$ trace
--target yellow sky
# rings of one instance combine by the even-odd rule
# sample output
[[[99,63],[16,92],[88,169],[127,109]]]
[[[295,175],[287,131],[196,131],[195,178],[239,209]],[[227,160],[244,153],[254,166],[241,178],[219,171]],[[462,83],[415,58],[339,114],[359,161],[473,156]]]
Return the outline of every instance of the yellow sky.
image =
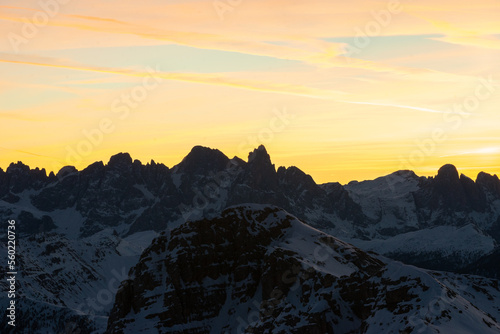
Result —
[[[171,1],[148,0],[137,3],[119,1],[19,0],[2,2],[0,6],[0,155],[0,167],[4,169],[12,162],[20,160],[30,165],[56,171],[64,165],[75,165],[80,169],[97,160],[107,161],[114,153],[127,152],[144,163],[153,159],[170,167],[177,163],[197,144],[217,148],[231,157],[235,155],[245,158],[254,147],[264,143],[277,166],[297,166],[321,182],[371,179],[401,169],[411,169],[420,175],[434,175],[441,164],[454,163],[462,173],[474,178],[479,171],[500,173],[500,61],[500,4],[497,0],[460,3],[449,1],[284,1],[261,0]]]

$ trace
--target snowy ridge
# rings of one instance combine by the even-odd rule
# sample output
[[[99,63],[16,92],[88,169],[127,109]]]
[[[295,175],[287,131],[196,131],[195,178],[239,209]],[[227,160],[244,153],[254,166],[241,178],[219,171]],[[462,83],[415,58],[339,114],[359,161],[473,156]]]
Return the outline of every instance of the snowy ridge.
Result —
[[[413,259],[413,264],[420,265],[429,268],[445,270],[459,267],[465,263],[473,263],[483,256],[493,251],[497,247],[497,242],[490,236],[486,235],[474,225],[470,224],[462,227],[448,226],[442,226],[405,233],[386,239],[362,240],[354,239],[348,241],[365,250],[373,251],[404,262],[409,258]],[[432,263],[435,258],[433,254],[448,261],[445,261],[451,265],[445,268],[442,263]]]

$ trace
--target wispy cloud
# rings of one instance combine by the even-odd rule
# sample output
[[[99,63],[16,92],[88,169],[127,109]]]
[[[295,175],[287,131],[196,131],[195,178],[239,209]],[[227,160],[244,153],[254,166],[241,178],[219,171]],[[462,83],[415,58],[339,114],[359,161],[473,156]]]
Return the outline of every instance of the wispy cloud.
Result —
[[[153,76],[167,80],[179,81],[237,88],[265,92],[269,92],[316,98],[338,98],[346,94],[340,91],[320,89],[299,85],[283,83],[276,83],[234,78],[219,74],[191,73],[172,73],[157,71],[153,73],[149,72],[141,72],[128,69],[121,69],[91,66],[80,64],[75,64],[65,60],[42,57],[16,56],[16,59],[10,55],[0,53],[0,62],[16,64],[58,68],[81,71],[86,71],[140,77],[149,77]]]
[[[500,147],[482,147],[484,148],[479,148],[474,150],[468,151],[459,152],[451,154],[439,156],[442,158],[443,157],[449,157],[465,155],[491,155],[500,153]]]
[[[242,79],[221,74],[201,73],[172,73],[157,71],[153,73],[149,72],[136,71],[129,69],[125,69],[101,67],[90,66],[82,64],[76,64],[67,60],[44,57],[32,56],[17,56],[15,60],[11,55],[0,53],[0,62],[12,63],[22,65],[28,65],[59,68],[80,71],[85,71],[112,74],[134,77],[149,77],[153,75],[161,79],[219,86],[224,86],[241,89],[298,96],[321,99],[325,99],[344,103],[404,109],[428,113],[437,113],[444,114],[455,113],[452,111],[446,111],[416,106],[406,105],[395,103],[387,103],[364,101],[354,101],[345,99],[349,94],[341,91],[316,88],[293,84]],[[468,115],[469,113],[462,112],[461,114]]]
[[[326,68],[350,68],[378,72],[383,72],[401,75],[435,75],[439,71],[431,71],[424,68],[411,68],[363,59],[354,58],[346,54],[345,43],[326,42],[324,38],[338,34],[338,30],[331,30],[331,21],[322,21],[327,19],[326,15],[322,16],[320,21],[314,22],[319,30],[300,32],[294,25],[289,32],[285,32],[273,23],[265,21],[258,23],[271,28],[264,33],[258,30],[251,34],[246,31],[241,31],[240,25],[228,30],[217,21],[209,20],[205,17],[197,18],[206,28],[202,31],[192,28],[192,24],[187,25],[185,20],[192,20],[193,18],[183,16],[172,18],[166,22],[155,19],[148,21],[142,21],[135,19],[124,20],[108,17],[85,15],[60,14],[48,21],[47,25],[55,27],[76,29],[83,32],[87,31],[112,34],[124,36],[134,36],[159,43],[171,43],[203,49],[209,49],[242,53],[251,55],[271,57],[277,59],[298,61],[311,66]],[[24,19],[16,13],[7,12],[0,13],[0,19],[23,23]],[[180,4],[171,4],[170,10],[178,12],[186,6]],[[301,6],[293,9],[292,16],[298,16],[301,10],[307,9]],[[349,9],[356,15],[365,15],[365,11],[359,11],[355,6]],[[331,12],[331,5],[320,1],[319,5]],[[281,6],[277,2],[266,3],[266,7]],[[246,21],[242,23],[243,27],[251,23]],[[444,76],[449,76],[449,73],[440,73]],[[332,31],[330,36],[324,31]],[[189,9],[196,4],[189,4]],[[366,17],[360,24],[365,23]],[[278,41],[279,43],[269,42]]]
[[[350,101],[342,100],[343,101],[338,101],[340,102],[352,104],[369,105],[374,106],[381,106],[385,107],[396,108],[407,109],[417,111],[429,113],[450,114],[470,115],[470,113],[464,112],[446,111],[433,109],[422,107],[405,105],[385,103],[371,102]]]
[[[414,14],[422,20],[428,22],[434,26],[437,32],[444,35],[443,37],[434,37],[428,39],[469,47],[476,47],[496,50],[500,50],[500,39],[494,35],[496,34],[500,34],[500,26],[496,25],[494,26],[484,25],[484,22],[473,26],[460,27],[460,21],[457,22],[457,18],[450,20],[445,19],[435,15],[426,16],[421,14]]]

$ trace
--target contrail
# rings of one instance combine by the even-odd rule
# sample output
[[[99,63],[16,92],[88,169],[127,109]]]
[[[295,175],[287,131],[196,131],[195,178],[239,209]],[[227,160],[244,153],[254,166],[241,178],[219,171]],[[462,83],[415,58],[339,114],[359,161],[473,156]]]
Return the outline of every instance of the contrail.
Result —
[[[0,146],[0,149],[16,152],[25,154],[34,156],[46,158],[57,161],[61,162],[63,160],[60,160],[54,157],[38,154],[26,151],[16,149],[12,149]]]

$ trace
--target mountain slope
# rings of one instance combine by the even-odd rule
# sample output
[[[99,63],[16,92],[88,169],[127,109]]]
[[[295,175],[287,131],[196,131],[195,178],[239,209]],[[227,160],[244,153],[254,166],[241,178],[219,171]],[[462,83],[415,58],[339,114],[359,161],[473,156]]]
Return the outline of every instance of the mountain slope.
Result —
[[[133,332],[138,333],[158,332],[164,333],[381,333],[411,332],[424,327],[427,333],[453,332],[458,333],[500,333],[500,324],[494,319],[500,316],[500,291],[497,286],[489,290],[494,300],[486,302],[481,297],[461,296],[450,283],[448,287],[436,278],[441,273],[431,273],[372,255],[306,225],[279,208],[253,204],[226,209],[218,218],[187,223],[158,237],[142,255],[140,261],[131,271],[131,277],[122,284],[109,319],[107,333]],[[489,280],[477,278],[484,286]],[[432,310],[433,304],[438,304],[439,311]],[[462,285],[470,282],[463,278]],[[480,301],[479,307],[473,304]]]
[[[482,172],[476,182],[458,173],[453,165],[444,165],[435,178],[418,177],[412,171],[401,171],[369,181],[348,183],[345,188],[355,202],[361,206],[363,212],[372,222],[366,230],[367,240],[361,240],[356,236],[346,236],[345,239],[362,248],[380,253],[397,260],[431,269],[462,271],[469,265],[478,261],[496,248],[499,242],[500,197],[497,190],[500,185],[498,178]]]
[[[497,287],[489,290],[495,300],[474,305],[481,297],[462,296],[451,285],[448,287],[435,278],[441,273],[432,273],[374,256],[308,226],[278,208],[255,205],[244,205],[225,210],[220,217],[188,223],[161,235],[141,256],[139,263],[131,270],[131,277],[122,284],[109,319],[107,333],[133,332],[140,333],[158,332],[163,333],[266,333],[381,333],[409,332],[425,327],[427,333],[453,332],[458,333],[500,333],[500,325],[494,318],[500,318],[500,292]],[[434,303],[440,304],[439,313],[430,309]],[[483,285],[490,281],[476,278]],[[481,305],[488,310],[483,312]]]

